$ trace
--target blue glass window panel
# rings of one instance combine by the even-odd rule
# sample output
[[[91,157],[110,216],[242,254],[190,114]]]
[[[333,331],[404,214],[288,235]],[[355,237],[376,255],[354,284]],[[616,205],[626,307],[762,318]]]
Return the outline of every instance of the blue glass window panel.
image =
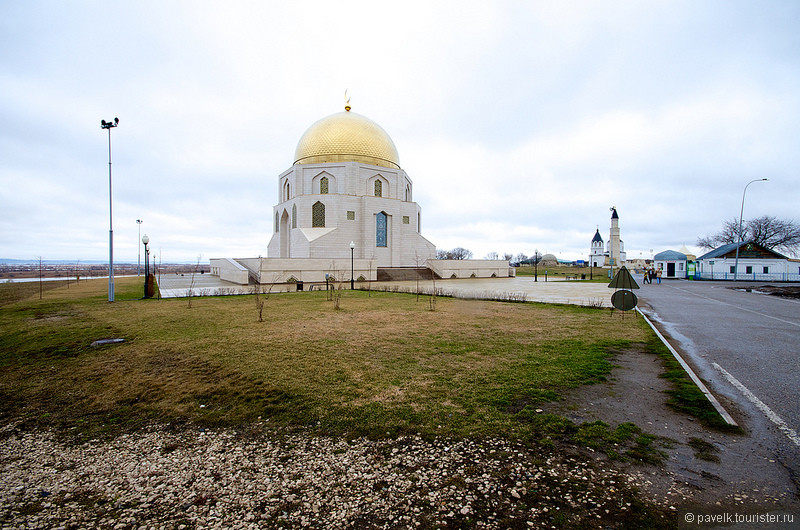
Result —
[[[387,247],[387,216],[384,212],[379,212],[376,216],[376,246],[381,247]]]

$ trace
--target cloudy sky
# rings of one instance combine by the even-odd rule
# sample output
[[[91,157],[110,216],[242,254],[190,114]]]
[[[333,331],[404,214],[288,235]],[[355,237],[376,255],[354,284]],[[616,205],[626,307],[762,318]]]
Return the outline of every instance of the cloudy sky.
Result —
[[[99,120],[121,119],[112,133],[114,261],[137,261],[138,218],[163,262],[264,255],[272,230],[272,207],[278,200],[277,175],[290,167],[297,142],[313,121],[342,110],[344,89],[349,89],[353,110],[375,121],[391,135],[423,211],[423,234],[439,248],[465,247],[481,258],[491,251],[530,254],[536,249],[570,259],[585,258],[596,227],[607,240],[611,205],[616,205],[629,259],[696,243],[696,237],[717,231],[724,220],[739,216],[743,189],[751,179],[770,178],[748,187],[744,219],[767,214],[800,221],[800,3],[792,1],[492,2],[481,1],[365,2],[46,1],[0,2],[0,258],[102,260],[109,256],[108,138]]]

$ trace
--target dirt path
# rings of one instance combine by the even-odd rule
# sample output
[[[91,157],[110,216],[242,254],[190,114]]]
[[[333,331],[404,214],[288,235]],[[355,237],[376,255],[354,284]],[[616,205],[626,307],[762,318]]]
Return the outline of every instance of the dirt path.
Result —
[[[661,360],[654,355],[635,350],[620,351],[611,361],[615,366],[608,382],[580,387],[565,394],[561,401],[542,406],[545,412],[560,414],[578,423],[600,420],[614,426],[624,422],[633,422],[652,434],[672,439],[662,449],[668,455],[662,467],[629,463],[618,463],[620,470],[641,477],[638,481],[655,502],[664,506],[674,506],[679,512],[679,521],[688,520],[688,514],[735,513],[764,513],[795,514],[795,522],[800,524],[800,502],[797,485],[771,448],[749,435],[731,435],[710,430],[689,416],[674,411],[666,405],[669,383],[658,376],[663,372]],[[749,417],[727,402],[723,405],[746,427],[759,419]]]

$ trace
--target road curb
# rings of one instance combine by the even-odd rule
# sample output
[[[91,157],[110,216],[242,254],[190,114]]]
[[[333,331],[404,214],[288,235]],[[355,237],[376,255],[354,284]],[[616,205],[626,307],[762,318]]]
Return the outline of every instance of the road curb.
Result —
[[[738,427],[738,424],[699,378],[692,369],[672,346],[645,314],[638,308],[635,310],[641,315],[665,346],[669,349],[673,356],[680,364],[690,377],[695,384],[711,403],[728,425]]]

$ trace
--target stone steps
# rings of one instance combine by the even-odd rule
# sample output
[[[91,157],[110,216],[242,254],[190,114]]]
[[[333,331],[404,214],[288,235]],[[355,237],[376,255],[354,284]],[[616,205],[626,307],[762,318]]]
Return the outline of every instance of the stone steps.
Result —
[[[404,281],[423,280],[442,279],[430,269],[425,267],[397,267],[393,268],[377,268],[377,281]]]

